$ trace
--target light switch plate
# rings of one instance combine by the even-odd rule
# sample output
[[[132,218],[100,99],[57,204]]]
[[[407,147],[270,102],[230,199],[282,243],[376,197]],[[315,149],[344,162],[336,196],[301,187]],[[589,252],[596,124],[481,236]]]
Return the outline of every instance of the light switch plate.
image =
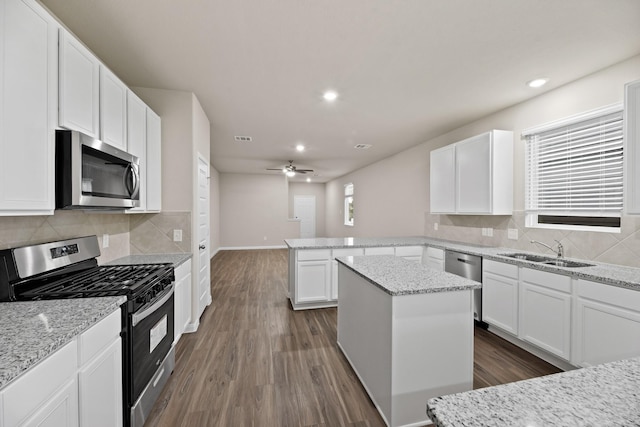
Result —
[[[508,239],[513,240],[518,240],[518,229],[513,229],[509,228],[508,231]]]
[[[108,248],[109,246],[109,235],[107,234],[103,234],[102,239],[102,247],[104,248]]]
[[[438,223],[435,223],[433,224],[433,228],[436,232],[438,229],[439,225]]]
[[[486,236],[491,237],[493,237],[493,228],[490,227],[486,229]]]

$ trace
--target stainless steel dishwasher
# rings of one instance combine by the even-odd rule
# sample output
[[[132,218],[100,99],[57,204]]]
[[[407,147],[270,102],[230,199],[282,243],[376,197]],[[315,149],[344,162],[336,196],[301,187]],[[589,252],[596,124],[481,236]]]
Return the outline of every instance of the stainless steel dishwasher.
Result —
[[[449,250],[445,250],[445,271],[455,274],[462,277],[482,283],[482,258],[479,256],[471,255]],[[477,289],[473,291],[473,305],[474,319],[480,323],[482,320],[482,289]]]

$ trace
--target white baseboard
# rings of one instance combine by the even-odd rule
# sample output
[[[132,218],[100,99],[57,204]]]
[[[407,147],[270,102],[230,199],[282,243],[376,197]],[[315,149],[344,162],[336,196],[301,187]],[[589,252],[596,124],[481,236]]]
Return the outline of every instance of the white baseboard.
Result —
[[[251,246],[229,247],[222,247],[217,250],[248,250],[269,249],[285,249],[288,247],[285,245],[278,245],[276,246]]]

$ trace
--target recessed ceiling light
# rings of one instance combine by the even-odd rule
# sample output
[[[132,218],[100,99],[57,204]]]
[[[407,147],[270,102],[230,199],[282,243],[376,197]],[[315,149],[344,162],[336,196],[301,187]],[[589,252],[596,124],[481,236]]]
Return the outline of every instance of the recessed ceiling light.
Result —
[[[537,88],[541,87],[546,84],[549,80],[548,78],[537,78],[527,82],[527,86],[531,87],[532,88]]]
[[[311,178],[309,177],[307,177],[306,180],[306,182],[311,182]]]
[[[336,100],[338,96],[338,93],[332,90],[327,90],[329,91],[324,92],[323,96],[324,100],[328,102],[332,102]]]
[[[301,144],[299,144],[296,146],[296,150],[299,152],[303,152],[305,150],[305,146]]]

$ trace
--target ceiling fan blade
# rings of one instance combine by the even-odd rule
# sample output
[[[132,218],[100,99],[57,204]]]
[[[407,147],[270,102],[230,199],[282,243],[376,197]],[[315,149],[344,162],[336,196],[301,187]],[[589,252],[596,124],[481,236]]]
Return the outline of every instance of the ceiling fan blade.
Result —
[[[268,168],[265,170],[281,171],[282,173],[283,168]]]
[[[309,169],[296,169],[296,172],[305,173],[309,172],[313,172],[315,170]]]

